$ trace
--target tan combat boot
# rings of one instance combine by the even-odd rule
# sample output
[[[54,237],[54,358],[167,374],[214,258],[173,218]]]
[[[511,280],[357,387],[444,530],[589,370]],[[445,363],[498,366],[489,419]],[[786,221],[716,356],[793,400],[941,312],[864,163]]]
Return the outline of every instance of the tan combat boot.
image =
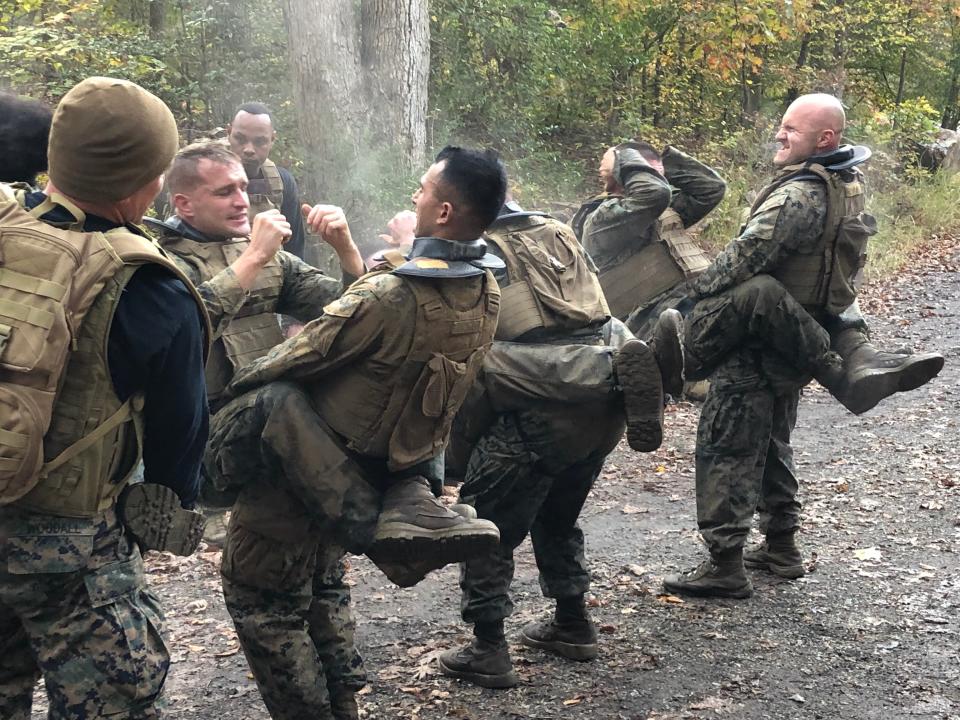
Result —
[[[628,444],[632,449],[643,452],[650,452],[659,448],[663,440],[664,396],[660,370],[653,350],[645,343],[636,339],[630,339],[623,343],[614,355],[614,370],[618,384],[622,391],[626,418]]]
[[[373,560],[376,565],[390,581],[402,588],[414,586],[424,579],[429,572],[438,568],[431,560],[420,558],[419,560],[397,561],[383,561]],[[454,504],[449,509],[467,520],[473,520],[477,518],[477,512],[473,506],[465,504]]]
[[[598,653],[597,632],[587,613],[583,594],[574,597],[558,598],[554,616],[548,620],[529,624],[521,631],[521,642],[527,646],[547,651],[572,660],[581,661],[588,661],[596,658]]]
[[[654,327],[648,342],[654,353],[659,367],[663,385],[663,392],[679,398],[683,392],[684,380],[684,355],[682,343],[682,338],[684,329],[682,313],[674,309],[668,309],[661,313]]]
[[[383,505],[372,544],[366,554],[379,566],[414,566],[422,573],[493,552],[499,544],[499,531],[494,523],[487,520],[465,517],[441,504],[431,492],[427,481],[420,476],[394,482],[384,494]]]

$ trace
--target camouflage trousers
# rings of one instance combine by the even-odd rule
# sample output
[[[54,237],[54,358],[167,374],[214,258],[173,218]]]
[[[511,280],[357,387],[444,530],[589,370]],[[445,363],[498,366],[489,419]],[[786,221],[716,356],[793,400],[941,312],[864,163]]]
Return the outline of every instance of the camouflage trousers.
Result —
[[[141,555],[110,510],[91,520],[28,513],[9,507],[0,509],[0,716],[6,720],[29,720],[35,683],[42,675],[49,701],[48,717],[54,720],[118,717],[135,719],[160,717],[155,706],[169,668],[170,656],[161,634],[162,614],[156,597],[147,589]]]
[[[689,300],[689,288],[684,281],[635,309],[627,317],[624,324],[639,338],[645,340],[650,336],[661,313],[669,309],[677,309],[685,316],[693,305]]]
[[[357,690],[366,683],[362,663],[354,643],[354,629],[349,590],[343,582],[343,549],[334,538],[347,537],[361,544],[373,533],[380,506],[380,493],[367,483],[363,471],[317,415],[304,392],[292,383],[273,383],[236,398],[213,416],[204,469],[219,490],[234,488],[238,493],[227,535],[221,570],[225,600],[265,703],[273,718],[331,718],[329,695],[343,689]]]
[[[462,618],[469,623],[500,621],[512,613],[513,605],[509,593],[514,571],[513,553],[529,532],[538,568],[541,590],[546,597],[563,598],[581,595],[588,590],[590,582],[584,555],[584,536],[576,520],[609,452],[615,447],[624,430],[622,412],[609,402],[582,406],[576,414],[560,407],[545,407],[537,413],[512,413],[500,415],[486,434],[478,441],[468,461],[465,482],[460,491],[461,501],[474,505],[479,517],[493,521],[500,529],[501,541],[497,552],[461,565]]]
[[[344,583],[345,566],[342,549],[316,542],[281,543],[231,523],[224,552],[221,571],[224,597],[246,657],[268,711],[274,720],[296,720],[307,717],[322,720],[333,719],[329,698],[345,691],[357,691],[366,684],[366,676],[361,658],[355,646],[355,627],[349,587]]]
[[[756,359],[748,354],[727,360],[711,377],[711,384],[701,412],[696,442],[696,490],[698,526],[709,549],[716,553],[743,547],[756,511],[760,511],[760,527],[763,532],[787,532],[799,529],[801,505],[797,498],[799,488],[790,440],[796,422],[799,390],[774,390],[758,371]]]
[[[247,525],[269,537],[293,524],[313,523],[315,530],[334,544],[362,554],[372,541],[380,511],[381,493],[363,459],[352,454],[316,412],[306,394],[295,383],[275,382],[246,393],[230,402],[213,416],[204,464],[204,475],[217,491],[226,493],[247,492],[246,508],[255,511],[260,503],[265,509],[254,526],[247,517]],[[231,520],[239,520],[244,508],[236,508]],[[274,506],[277,497],[284,498],[279,507]],[[253,496],[259,493],[266,495],[260,501]]]
[[[696,483],[698,526],[712,553],[743,547],[755,512],[761,510],[761,529],[778,533],[798,529],[801,509],[790,438],[796,421],[799,390],[809,381],[812,370],[830,348],[830,338],[825,329],[798,304],[778,282],[767,276],[758,276],[715,297],[699,301],[687,318],[684,342],[685,350],[699,361],[699,370],[710,377],[711,384],[699,421],[696,452]]]
[[[614,356],[618,347],[634,337],[624,324],[614,317],[604,326],[599,344],[564,344],[495,342],[485,356],[482,369],[482,385],[491,405],[496,412],[506,412],[516,410],[536,410],[546,403],[562,402],[572,404],[609,402],[619,391],[614,371]]]

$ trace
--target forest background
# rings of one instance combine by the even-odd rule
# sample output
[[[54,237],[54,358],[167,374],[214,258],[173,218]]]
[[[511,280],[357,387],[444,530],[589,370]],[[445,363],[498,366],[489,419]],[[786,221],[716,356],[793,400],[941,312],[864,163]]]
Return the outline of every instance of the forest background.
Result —
[[[960,0],[399,0],[0,0],[0,88],[54,102],[79,79],[96,74],[131,78],[162,97],[175,112],[185,141],[208,137],[226,124],[238,103],[258,99],[274,109],[278,140],[271,157],[295,170],[307,199],[344,205],[358,241],[371,241],[395,211],[409,205],[409,195],[430,154],[449,143],[493,146],[503,154],[517,198],[530,209],[565,209],[597,190],[596,163],[606,146],[632,137],[677,146],[716,166],[729,182],[728,196],[703,232],[715,247],[734,236],[741,208],[771,168],[773,137],[780,114],[797,94],[820,90],[838,95],[849,109],[848,141],[870,145],[876,153],[870,171],[873,211],[883,222],[873,248],[874,273],[895,271],[923,238],[960,228],[956,179],[927,172],[917,164],[917,143],[929,142],[940,127],[956,129],[960,115]]]

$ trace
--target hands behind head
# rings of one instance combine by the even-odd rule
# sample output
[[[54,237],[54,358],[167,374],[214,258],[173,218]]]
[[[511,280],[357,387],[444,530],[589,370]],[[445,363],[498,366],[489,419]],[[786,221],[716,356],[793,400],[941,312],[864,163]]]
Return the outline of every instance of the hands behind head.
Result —
[[[353,242],[349,227],[343,210],[338,206],[318,204],[313,206],[304,203],[301,208],[307,225],[311,232],[318,235],[339,253],[353,246]]]
[[[289,223],[279,210],[272,209],[258,214],[254,218],[250,238],[250,247],[267,258],[273,257],[285,241],[291,237],[292,229]]]
[[[622,185],[625,185],[628,176],[633,172],[640,169],[650,167],[650,165],[638,150],[630,147],[616,147],[614,150],[615,157],[612,172],[613,177]]]

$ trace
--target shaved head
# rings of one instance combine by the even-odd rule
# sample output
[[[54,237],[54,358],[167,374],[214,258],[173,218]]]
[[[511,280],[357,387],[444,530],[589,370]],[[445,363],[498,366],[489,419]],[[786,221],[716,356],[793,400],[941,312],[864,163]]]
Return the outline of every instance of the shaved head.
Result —
[[[776,138],[780,145],[774,159],[774,164],[781,167],[802,162],[812,156],[830,152],[839,147],[845,125],[845,113],[841,102],[833,96],[823,93],[801,95],[788,108],[783,117]]]
[[[824,93],[813,93],[800,96],[791,104],[789,109],[809,114],[814,123],[821,129],[832,129],[839,138],[845,128],[845,112],[841,102],[834,96]]]

